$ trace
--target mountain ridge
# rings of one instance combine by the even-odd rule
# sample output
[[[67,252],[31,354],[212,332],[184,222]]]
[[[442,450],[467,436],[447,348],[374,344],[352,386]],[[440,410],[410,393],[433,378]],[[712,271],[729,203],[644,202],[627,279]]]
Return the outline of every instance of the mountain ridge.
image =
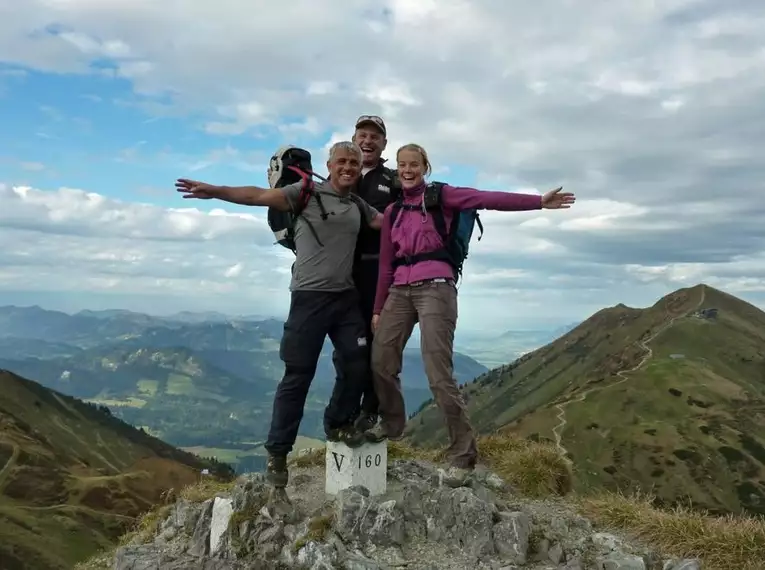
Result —
[[[561,434],[567,422],[565,415],[565,406],[575,401],[584,401],[590,393],[619,385],[629,380],[628,375],[642,368],[653,356],[653,350],[649,345],[654,339],[671,326],[679,319],[689,315],[685,312],[672,316],[666,307],[665,298],[661,298],[654,307],[665,301],[665,311],[669,321],[650,334],[648,338],[636,341],[637,346],[646,352],[635,365],[628,369],[618,371],[614,374],[621,379],[616,382],[602,387],[596,387],[585,390],[575,398],[555,405],[559,412],[558,418],[561,422],[552,430],[556,446],[564,455],[568,455],[567,450],[563,447]],[[706,299],[706,286],[702,284],[697,286],[699,291],[699,300],[695,308],[696,311],[700,310]],[[636,310],[640,310],[620,304],[616,307]],[[690,288],[689,293],[694,290]]]
[[[85,311],[72,315],[35,307],[28,309],[0,307],[0,366],[59,391],[110,408],[115,415],[177,446],[186,447],[234,464],[240,472],[264,468],[266,457],[262,445],[269,427],[272,398],[284,369],[278,353],[284,323],[277,320],[202,320],[208,313],[181,315],[187,323],[123,310]],[[306,405],[300,435],[310,438],[324,438],[323,411],[334,383],[335,372],[331,357],[331,343],[324,346]],[[431,395],[419,350],[405,350],[403,375],[405,398],[415,407]],[[489,369],[458,351],[454,356],[455,376],[464,383]]]
[[[5,370],[0,370],[0,479],[0,559],[4,570],[47,568],[53,570],[71,568],[75,562],[116,541],[140,515],[161,501],[167,492],[197,482],[203,469],[229,480],[233,473],[227,465],[207,460],[171,446],[119,420],[104,407],[88,404]]]
[[[693,504],[714,512],[749,512],[765,514],[765,313],[749,303],[704,284],[671,292],[643,310],[620,304],[598,311],[568,333],[511,363],[488,372],[463,388],[474,427],[481,433],[504,431],[555,444],[576,466],[578,489],[601,487],[617,491],[650,490],[668,504]],[[429,401],[409,422],[406,435],[414,444],[429,446],[444,442],[445,434],[438,412]]]

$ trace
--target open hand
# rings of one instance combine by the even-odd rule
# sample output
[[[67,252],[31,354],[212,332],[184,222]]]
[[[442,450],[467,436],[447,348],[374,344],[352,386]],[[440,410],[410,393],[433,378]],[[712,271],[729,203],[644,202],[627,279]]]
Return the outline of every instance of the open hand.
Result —
[[[377,327],[378,327],[380,315],[378,314],[374,314],[372,318],[371,324],[371,328],[373,333],[376,332]]]
[[[562,187],[546,192],[542,197],[542,208],[547,209],[561,209],[570,208],[571,204],[575,203],[575,195],[569,192],[561,193]]]
[[[175,184],[177,191],[184,193],[183,199],[193,198],[198,199],[211,199],[217,197],[219,187],[202,182],[186,179],[178,179]]]

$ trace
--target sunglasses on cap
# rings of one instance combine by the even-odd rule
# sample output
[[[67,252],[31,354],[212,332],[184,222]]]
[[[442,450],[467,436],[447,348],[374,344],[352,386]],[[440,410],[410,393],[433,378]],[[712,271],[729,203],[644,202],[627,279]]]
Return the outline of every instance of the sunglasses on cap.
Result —
[[[357,119],[356,123],[356,127],[360,126],[363,123],[369,122],[374,123],[377,127],[381,129],[384,134],[386,134],[386,129],[385,124],[382,118],[378,116],[374,115],[362,115]]]

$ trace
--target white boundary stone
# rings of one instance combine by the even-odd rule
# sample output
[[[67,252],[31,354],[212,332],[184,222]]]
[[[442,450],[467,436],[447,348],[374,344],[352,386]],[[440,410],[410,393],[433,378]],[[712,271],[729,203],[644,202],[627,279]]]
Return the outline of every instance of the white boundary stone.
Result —
[[[227,498],[215,497],[213,502],[211,522],[210,526],[209,545],[209,550],[211,554],[216,554],[220,545],[221,539],[229,524],[230,519],[233,513],[232,500]]]
[[[381,495],[386,492],[387,482],[387,441],[377,443],[366,443],[353,449],[342,443],[327,442],[325,456],[325,493],[335,495],[342,490],[354,486],[362,486],[367,488],[372,496]]]

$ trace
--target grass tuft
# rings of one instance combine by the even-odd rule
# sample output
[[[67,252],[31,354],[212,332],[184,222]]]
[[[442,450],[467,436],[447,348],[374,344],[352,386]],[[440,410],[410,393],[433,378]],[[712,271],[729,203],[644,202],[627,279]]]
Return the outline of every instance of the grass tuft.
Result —
[[[184,487],[180,493],[180,497],[190,502],[201,502],[214,497],[219,494],[229,492],[235,484],[235,480],[229,481],[222,481],[209,477],[202,480],[194,484]]]
[[[324,448],[312,448],[291,459],[288,465],[299,468],[305,468],[321,466],[325,466],[325,454],[326,452]]]
[[[480,438],[478,444],[481,459],[494,471],[520,492],[531,497],[539,497],[553,495],[565,495],[571,491],[573,478],[571,462],[561,457],[557,449],[551,444],[533,442],[510,434],[496,434]],[[446,460],[446,449],[437,450],[415,447],[404,441],[387,441],[388,460],[405,459],[421,460],[440,464]],[[325,449],[315,449],[291,460],[290,465],[296,467],[320,467],[325,465]]]
[[[158,527],[169,514],[176,499],[175,492],[169,492],[164,497],[165,504],[158,505],[143,514],[137,521],[133,529],[122,536],[119,541],[119,545],[123,546],[135,540],[140,543],[149,542],[155,535]],[[211,478],[206,478],[194,484],[184,487],[180,493],[180,497],[190,502],[199,503],[230,490],[235,483],[232,481],[224,482]]]
[[[420,460],[432,462],[437,462],[444,452],[440,451],[414,447],[403,441],[388,441],[388,459],[401,459]]]
[[[572,490],[573,482],[573,474],[571,462],[562,456],[554,445],[526,440],[511,434],[500,433],[479,438],[478,445],[480,458],[495,472],[519,492],[525,495],[536,498],[553,495],[564,496]]]
[[[159,505],[148,511],[141,516],[133,529],[122,536],[119,540],[118,545],[123,546],[135,541],[141,544],[146,543],[152,540],[160,524],[169,514],[171,509],[171,505]]]
[[[293,550],[296,552],[310,542],[323,542],[331,530],[335,519],[334,512],[314,517],[308,522],[306,535],[297,539],[293,546]]]
[[[591,497],[582,498],[578,501],[582,512],[597,522],[620,528],[671,555],[684,558],[701,558],[707,570],[760,570],[765,568],[765,519],[738,515],[713,516],[705,512],[679,507],[669,510],[657,509],[653,504],[654,498],[649,495],[626,496],[621,494],[609,493]]]

